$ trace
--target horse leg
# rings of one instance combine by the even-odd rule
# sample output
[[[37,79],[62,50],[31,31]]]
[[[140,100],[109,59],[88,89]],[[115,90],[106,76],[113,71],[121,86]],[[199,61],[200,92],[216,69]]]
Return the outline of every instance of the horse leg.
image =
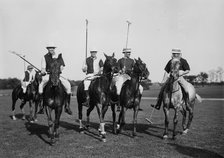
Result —
[[[111,104],[112,115],[113,121],[113,133],[116,134],[116,115],[115,108],[115,104]]]
[[[105,142],[106,142],[106,137],[105,126],[104,117],[106,113],[106,112],[108,109],[108,105],[103,104],[102,110],[102,114],[100,120],[101,124],[100,122],[101,129],[102,141]]]
[[[79,122],[79,132],[82,133],[83,133],[84,130],[82,120],[82,115],[83,117],[82,112],[82,104],[78,103],[78,108]]]
[[[137,136],[136,131],[137,120],[138,110],[137,111],[135,107],[134,109],[133,118],[133,131],[132,135],[133,137]]]
[[[187,105],[187,109],[189,113],[187,126],[185,130],[184,129],[183,134],[187,134],[191,125],[191,123],[193,119],[193,113],[194,103],[190,103],[188,107]]]
[[[59,138],[59,130],[58,132],[59,127],[60,119],[62,111],[62,106],[61,106],[55,109],[55,121],[54,130],[54,134],[55,138]]]
[[[180,110],[180,111],[182,114],[183,115],[182,124],[183,132],[186,128],[186,118],[187,112],[186,114],[186,109],[184,109],[183,106]]]
[[[25,113],[24,106],[26,103],[25,99],[24,102],[23,100],[20,106],[20,107],[22,114],[22,120],[25,120]]]
[[[15,108],[16,102],[18,98],[12,97],[12,119],[15,120],[16,120],[15,113]]]
[[[174,109],[175,111],[173,122],[174,122],[173,131],[173,137],[171,138],[175,139],[176,133],[176,129],[178,121],[178,109]]]
[[[94,108],[96,106],[91,104],[90,103],[90,107],[88,108],[86,113],[87,119],[86,127],[88,131],[90,124],[90,114]]]
[[[35,107],[34,116],[34,120],[36,123],[37,119],[37,115],[38,107],[40,103],[39,99],[38,101],[37,99],[35,102],[35,106],[34,109]]]
[[[29,115],[30,119],[30,122],[33,123],[34,121],[34,111],[32,106],[32,102],[30,101],[29,100],[30,112],[30,117]]]
[[[51,114],[52,113],[52,109],[46,106],[45,105],[45,110],[47,115],[48,121],[49,133],[50,141],[53,145],[54,141],[54,135],[53,131],[54,125]]]
[[[163,108],[165,116],[165,130],[163,135],[163,139],[167,139],[168,137],[168,132],[169,118],[169,110],[166,106],[168,105],[164,105],[164,108]]]

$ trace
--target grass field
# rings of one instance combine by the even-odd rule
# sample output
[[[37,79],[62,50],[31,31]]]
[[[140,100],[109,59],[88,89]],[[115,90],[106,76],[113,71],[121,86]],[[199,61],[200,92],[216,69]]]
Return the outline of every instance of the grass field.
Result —
[[[105,143],[101,142],[98,135],[98,117],[95,109],[91,114],[91,126],[90,131],[83,134],[79,134],[78,129],[79,125],[77,121],[78,116],[77,111],[77,105],[76,98],[72,98],[71,102],[73,114],[71,117],[63,112],[60,124],[60,139],[55,146],[49,145],[48,131],[46,115],[38,115],[38,122],[31,124],[27,120],[23,121],[20,113],[18,103],[16,107],[17,115],[18,120],[14,121],[10,118],[11,112],[11,96],[1,96],[0,101],[0,157],[4,158],[9,157],[41,157],[76,157],[134,157],[132,158],[142,157],[199,157],[203,158],[224,157],[224,101],[204,101],[200,104],[196,104],[194,113],[194,117],[191,129],[187,135],[183,135],[179,134],[176,140],[169,139],[163,141],[162,136],[164,129],[164,118],[163,111],[154,111],[154,114],[152,118],[153,124],[148,124],[144,119],[150,115],[152,109],[149,105],[155,102],[155,100],[142,100],[141,106],[144,111],[139,112],[137,129],[138,135],[135,139],[131,137],[132,125],[132,110],[127,111],[125,129],[122,134],[118,135],[112,134],[112,126],[111,122],[112,118],[110,108],[106,115],[106,120],[107,142]],[[203,97],[223,98],[223,87],[201,87],[197,89],[199,94]],[[153,97],[157,95],[158,91],[152,87],[149,91],[144,92],[144,96],[148,96]],[[181,132],[181,113],[179,116],[178,131]],[[173,125],[171,116],[170,120],[170,137]],[[28,104],[25,109],[28,115]],[[83,113],[85,117],[85,108]],[[173,112],[169,115],[173,116]]]

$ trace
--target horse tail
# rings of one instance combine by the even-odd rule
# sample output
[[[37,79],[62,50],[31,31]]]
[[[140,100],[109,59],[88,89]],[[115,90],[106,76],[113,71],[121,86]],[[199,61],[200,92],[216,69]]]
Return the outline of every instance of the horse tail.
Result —
[[[196,98],[200,104],[202,102],[202,98],[197,94],[196,93]]]

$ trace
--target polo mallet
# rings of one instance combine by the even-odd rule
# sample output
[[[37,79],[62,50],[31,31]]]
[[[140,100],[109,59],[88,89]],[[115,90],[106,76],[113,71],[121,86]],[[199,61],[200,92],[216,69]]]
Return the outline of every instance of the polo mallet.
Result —
[[[154,124],[153,123],[151,120],[152,116],[154,112],[155,108],[154,107],[151,113],[149,118],[145,118],[147,122],[148,121],[150,124]]]
[[[127,34],[126,45],[126,49],[128,45],[128,39],[129,31],[129,27],[131,23],[132,22],[126,21],[128,23]]]

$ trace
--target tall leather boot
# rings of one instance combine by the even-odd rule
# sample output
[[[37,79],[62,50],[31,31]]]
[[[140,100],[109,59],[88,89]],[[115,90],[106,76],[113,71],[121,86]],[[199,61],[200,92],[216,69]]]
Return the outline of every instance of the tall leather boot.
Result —
[[[67,114],[72,115],[72,112],[70,108],[70,104],[71,94],[66,94],[66,98],[65,111]]]

